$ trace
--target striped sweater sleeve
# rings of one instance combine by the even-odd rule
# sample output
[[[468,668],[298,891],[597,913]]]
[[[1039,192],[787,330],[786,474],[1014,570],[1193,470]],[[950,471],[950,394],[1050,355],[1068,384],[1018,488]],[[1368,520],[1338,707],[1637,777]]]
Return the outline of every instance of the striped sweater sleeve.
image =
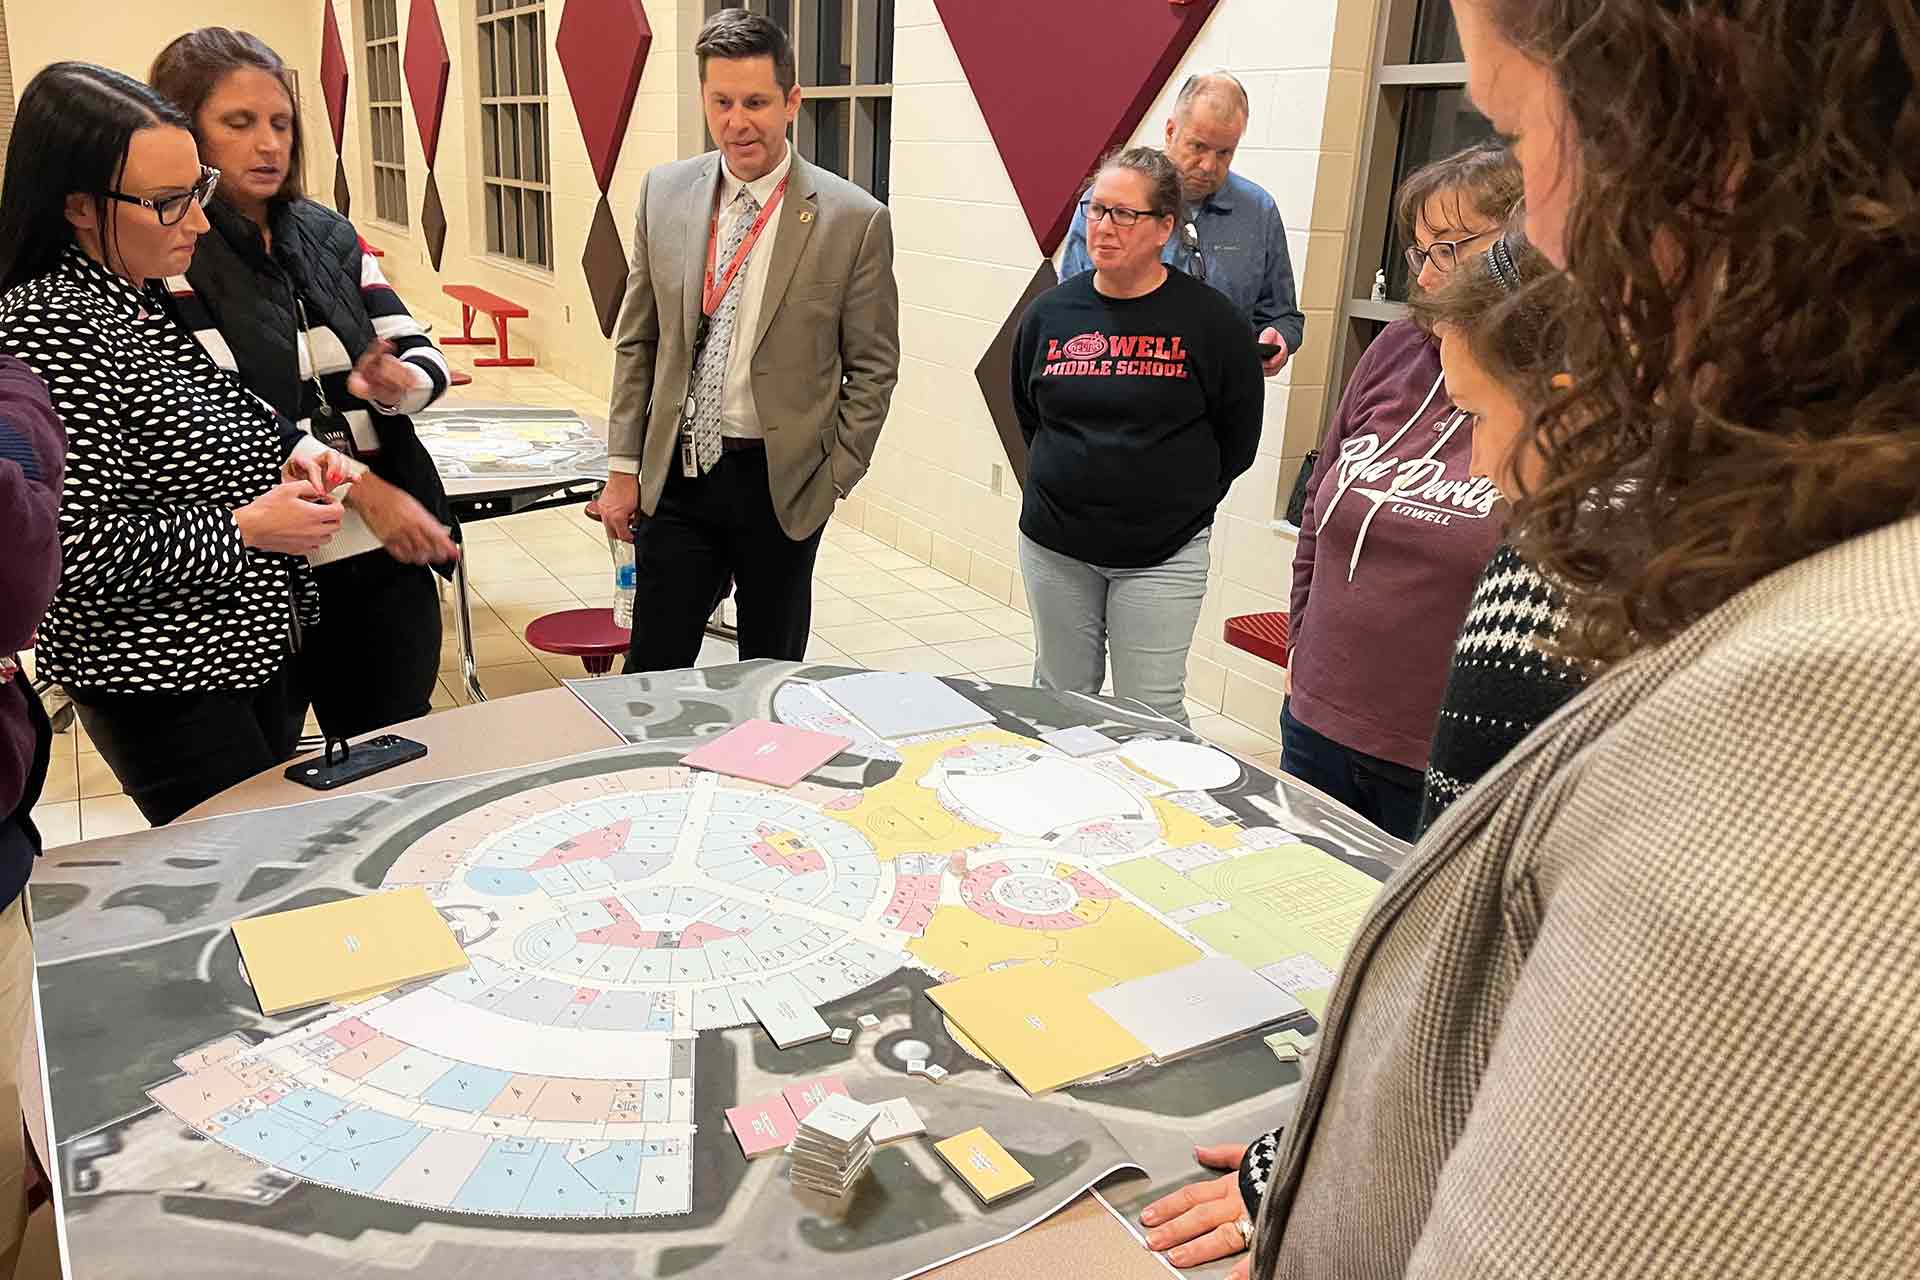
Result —
[[[449,367],[443,354],[408,310],[382,272],[378,258],[365,252],[364,242],[359,251],[359,273],[364,304],[376,335],[392,344],[396,356],[419,374],[425,375],[414,392],[394,406],[379,406],[400,414],[416,413],[432,404],[445,392],[449,384]]]
[[[164,282],[178,322],[193,335],[197,343],[217,367],[230,375],[245,388],[239,374],[236,356],[203,298],[183,274],[166,278]],[[314,456],[326,447],[247,388],[245,393],[274,419],[274,425],[289,458]]]

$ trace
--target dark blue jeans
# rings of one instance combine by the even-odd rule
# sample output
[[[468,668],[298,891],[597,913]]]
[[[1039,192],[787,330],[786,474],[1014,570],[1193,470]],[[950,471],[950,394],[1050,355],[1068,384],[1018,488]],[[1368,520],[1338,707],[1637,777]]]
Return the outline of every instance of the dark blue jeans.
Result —
[[[1424,772],[1356,751],[1305,726],[1292,715],[1289,700],[1281,707],[1282,771],[1318,789],[1396,837],[1414,840],[1422,807]]]

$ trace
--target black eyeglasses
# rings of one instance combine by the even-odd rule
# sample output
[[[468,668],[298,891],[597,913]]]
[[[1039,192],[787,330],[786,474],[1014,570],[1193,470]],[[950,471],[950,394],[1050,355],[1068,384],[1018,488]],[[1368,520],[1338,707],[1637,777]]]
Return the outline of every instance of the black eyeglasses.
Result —
[[[1412,273],[1417,276],[1423,269],[1429,258],[1442,273],[1451,273],[1458,264],[1460,248],[1493,234],[1494,230],[1490,229],[1453,241],[1437,241],[1424,248],[1417,245],[1409,245],[1404,252]]]
[[[104,193],[109,199],[150,209],[154,212],[160,225],[171,226],[180,222],[186,214],[190,203],[195,203],[204,208],[213,196],[221,176],[220,170],[202,164],[200,180],[186,192],[154,199],[111,190]]]
[[[1141,219],[1161,216],[1150,210],[1142,210],[1116,206],[1108,206],[1094,201],[1083,201],[1081,207],[1090,223],[1111,219],[1116,227],[1123,229],[1131,228]]]

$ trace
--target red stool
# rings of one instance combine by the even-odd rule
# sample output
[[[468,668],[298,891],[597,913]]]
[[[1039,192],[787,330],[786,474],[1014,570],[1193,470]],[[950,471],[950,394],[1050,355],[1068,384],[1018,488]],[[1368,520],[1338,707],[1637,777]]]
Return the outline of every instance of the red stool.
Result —
[[[611,609],[582,608],[548,614],[536,619],[526,628],[525,641],[531,647],[545,652],[580,657],[589,674],[604,674],[610,671],[615,658],[628,652],[631,636],[629,630],[616,626]]]

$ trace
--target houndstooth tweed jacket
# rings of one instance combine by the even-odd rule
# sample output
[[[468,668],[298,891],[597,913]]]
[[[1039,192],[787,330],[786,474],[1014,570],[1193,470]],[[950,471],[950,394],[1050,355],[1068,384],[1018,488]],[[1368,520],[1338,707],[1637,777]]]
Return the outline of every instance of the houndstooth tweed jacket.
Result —
[[[1756,585],[1667,644],[1621,664],[1545,723],[1438,822],[1374,906],[1347,959],[1255,1235],[1255,1274],[1299,1280],[1863,1277],[1920,1276],[1920,519],[1906,519],[1803,562]]]

